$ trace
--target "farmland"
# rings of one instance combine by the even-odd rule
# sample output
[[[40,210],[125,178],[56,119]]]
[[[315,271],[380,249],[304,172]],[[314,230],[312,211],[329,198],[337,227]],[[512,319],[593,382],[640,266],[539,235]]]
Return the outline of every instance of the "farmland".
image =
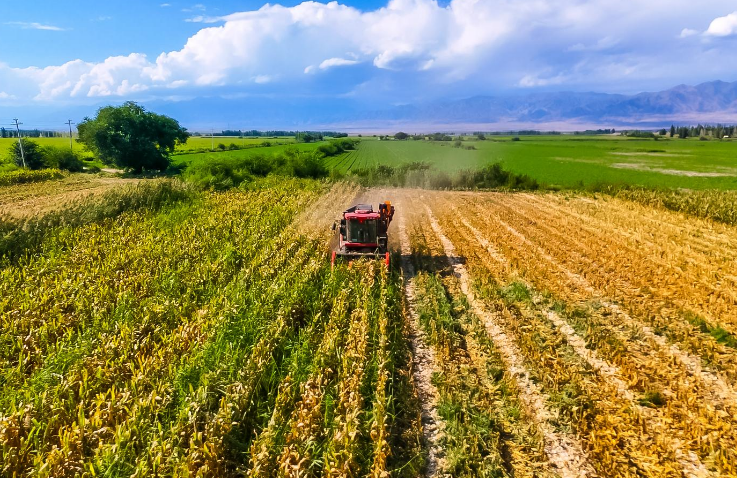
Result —
[[[737,141],[711,141],[664,139],[657,141],[616,136],[559,136],[522,136],[519,141],[512,141],[512,137],[490,136],[483,142],[466,136],[461,148],[453,147],[453,142],[380,140],[370,137],[363,137],[355,150],[325,160],[328,167],[344,173],[380,165],[396,166],[419,162],[427,163],[436,171],[451,173],[478,168],[498,161],[509,171],[528,175],[548,186],[576,189],[604,184],[625,184],[645,187],[732,190],[737,189]],[[269,156],[281,153],[289,146],[311,152],[325,142],[294,144],[294,137],[259,138],[214,137],[215,149],[222,143],[227,150],[210,152],[214,140],[208,137],[191,137],[187,143],[178,147],[173,159],[174,165],[181,166],[223,158],[243,159],[259,154]],[[68,147],[69,138],[35,138],[42,146]],[[0,139],[0,162],[7,157],[8,150],[16,139]],[[75,142],[75,148],[88,158],[91,154]],[[232,144],[242,149],[228,150]]]
[[[3,261],[1,270],[0,455],[4,476],[409,476],[447,474],[454,476],[729,476],[737,473],[737,306],[737,228],[619,200],[562,193],[443,192],[400,189],[363,189],[353,184],[267,177],[228,192],[198,192],[173,179],[111,185],[100,194],[116,204],[116,194],[155,195],[164,190],[182,191],[112,217],[55,226]],[[398,210],[390,230],[394,268],[364,261],[331,269],[327,257],[331,222],[352,202],[392,200]],[[29,199],[17,190],[5,187],[4,208]],[[95,195],[76,199],[75,215],[95,206]],[[32,226],[17,234],[38,234]]]
[[[727,193],[715,191],[709,200],[727,214],[717,222],[667,210],[662,191],[632,190],[646,198],[546,190],[535,192],[448,191],[360,186],[351,179],[296,179],[273,173],[214,191],[176,177],[152,179],[56,172],[44,180],[0,187],[0,475],[20,477],[129,476],[272,477],[367,476],[686,477],[737,476],[737,229]],[[621,139],[545,138],[462,142],[466,149],[436,142],[363,139],[357,148],[324,160],[341,171],[423,161],[442,173],[479,166],[498,153],[504,165],[554,183],[603,174],[605,179],[660,186],[729,188],[731,142],[660,141],[648,157],[668,173],[611,166],[643,162],[644,141]],[[389,231],[392,268],[378,262],[328,263],[333,223],[344,209],[358,202],[377,203],[391,200],[397,211]],[[325,143],[266,145],[224,152],[183,152],[172,159],[180,167],[280,154],[291,148],[311,153]],[[554,167],[566,148],[575,168]],[[681,175],[672,171],[722,171],[721,176]],[[699,159],[687,155],[704,147]]]
[[[378,140],[374,138],[363,138],[356,151],[331,160],[330,165],[344,172],[383,164],[393,166],[420,161],[430,164],[436,170],[451,173],[464,169],[474,169],[493,162],[501,162],[505,169],[521,174],[527,174],[544,183],[569,188],[576,188],[600,183],[695,189],[737,189],[737,141],[701,141],[697,139],[652,141],[612,136],[591,137],[573,136],[523,136],[519,142],[509,137],[489,137],[484,141],[468,139],[461,144],[475,149],[454,148],[452,142]]]

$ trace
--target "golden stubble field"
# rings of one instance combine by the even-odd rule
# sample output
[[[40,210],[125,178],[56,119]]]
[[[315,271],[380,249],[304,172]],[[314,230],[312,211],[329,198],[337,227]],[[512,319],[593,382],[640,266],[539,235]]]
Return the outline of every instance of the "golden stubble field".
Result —
[[[269,179],[248,189],[196,195],[158,210],[127,211],[101,222],[63,227],[38,245],[33,254],[2,263],[0,435],[2,471],[9,476],[553,476],[690,477],[733,476],[737,471],[737,343],[737,229],[617,199],[558,193],[441,192],[410,189],[361,189],[351,184]],[[340,264],[332,272],[327,261],[331,222],[353,203],[391,200],[397,210],[390,232],[394,254],[392,271],[377,263]],[[0,191],[3,207],[23,210],[29,200],[55,199],[55,183],[41,183],[26,195]],[[114,191],[119,185],[74,184],[64,190],[74,194],[90,186]]]
[[[413,295],[422,310],[414,314],[435,350],[435,361],[429,365],[442,377],[431,395],[439,411],[453,405],[468,413],[489,412],[493,438],[480,446],[472,432],[458,444],[459,429],[473,430],[472,419],[448,415],[445,437],[438,438],[439,444],[451,445],[437,465],[457,473],[475,459],[482,467],[493,455],[515,475],[530,476],[545,470],[567,476],[732,476],[737,470],[737,402],[734,334],[737,329],[737,229],[616,200],[549,194],[433,192],[401,190],[393,196],[405,224],[401,245],[414,263]],[[472,384],[466,397],[458,397],[458,390]],[[476,449],[476,458],[467,452]]]

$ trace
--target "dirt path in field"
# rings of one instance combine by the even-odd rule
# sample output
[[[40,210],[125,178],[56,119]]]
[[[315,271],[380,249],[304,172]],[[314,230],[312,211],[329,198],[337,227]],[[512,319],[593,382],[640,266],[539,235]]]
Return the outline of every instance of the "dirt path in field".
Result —
[[[562,478],[586,477],[597,476],[590,464],[581,444],[575,437],[556,431],[552,425],[553,415],[546,406],[544,396],[540,389],[532,380],[524,365],[523,355],[514,342],[498,324],[492,314],[488,313],[480,302],[476,299],[471,287],[471,278],[464,265],[456,258],[455,248],[443,232],[431,209],[426,205],[426,210],[432,228],[442,243],[446,255],[472,310],[484,323],[490,336],[507,364],[509,373],[513,376],[520,391],[520,397],[539,427],[544,437],[546,454]]]
[[[413,376],[418,392],[421,408],[424,439],[428,450],[426,466],[426,476],[431,477],[437,476],[443,467],[443,451],[440,444],[443,431],[437,408],[438,394],[436,387],[432,383],[432,377],[436,361],[433,349],[428,347],[425,335],[421,328],[418,315],[415,310],[415,286],[414,282],[415,272],[410,257],[412,253],[404,215],[400,211],[398,220],[402,259],[402,267],[405,280],[405,293],[410,321],[410,338],[413,360]]]
[[[108,177],[99,177],[84,175],[72,175],[71,177],[60,180],[47,181],[40,183],[27,183],[0,188],[0,214],[18,218],[28,217],[51,211],[60,209],[86,198],[102,194],[112,189],[138,183],[140,179],[128,179]]]

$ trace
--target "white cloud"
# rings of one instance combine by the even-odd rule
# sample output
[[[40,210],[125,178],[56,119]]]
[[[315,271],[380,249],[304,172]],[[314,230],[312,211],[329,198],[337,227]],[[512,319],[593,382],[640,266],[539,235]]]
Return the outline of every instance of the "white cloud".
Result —
[[[541,77],[537,75],[526,75],[520,79],[518,85],[523,88],[529,88],[546,86],[557,85],[563,84],[569,77],[566,75],[561,73],[551,77]]]
[[[200,15],[185,19],[185,22],[196,23],[217,23],[225,20],[221,17],[213,17],[207,16]]]
[[[66,29],[52,25],[38,23],[36,22],[6,22],[6,25],[11,25],[18,26],[24,29],[30,29],[50,31],[64,31]]]
[[[358,63],[358,60],[353,60],[341,58],[331,58],[325,60],[320,63],[319,68],[323,70],[338,66],[343,66],[354,65]]]
[[[679,36],[681,38],[685,38],[693,36],[699,34],[699,31],[693,29],[685,28],[681,31],[681,32]]]
[[[172,5],[168,3],[163,3],[161,4],[160,5],[161,8],[171,7]]]
[[[691,50],[677,56],[661,54],[671,46],[673,33],[685,23],[706,25],[714,18],[689,0],[652,0],[633,9],[623,3],[604,0],[536,0],[525,2],[474,0],[452,0],[444,7],[433,0],[391,0],[385,7],[367,12],[332,1],[326,4],[311,1],[288,7],[268,3],[259,9],[218,17],[205,16],[206,6],[200,3],[184,9],[194,14],[187,21],[222,24],[206,26],[193,35],[179,50],[162,53],[155,59],[139,54],[112,57],[96,64],[77,59],[56,67],[13,68],[0,64],[0,82],[7,93],[21,98],[51,101],[72,98],[128,96],[145,91],[151,94],[193,94],[198,88],[225,87],[247,91],[256,84],[294,84],[305,80],[305,73],[325,72],[310,79],[307,83],[327,82],[336,68],[359,64],[366,65],[355,85],[345,85],[345,90],[371,84],[372,77],[381,78],[387,92],[393,84],[411,85],[421,95],[420,84],[445,89],[454,82],[483,87],[495,86],[532,88],[556,85],[619,85],[615,79],[679,78],[686,74],[726,71],[732,49],[726,51],[718,65],[696,68],[702,42],[686,42]],[[737,31],[737,13],[713,20],[707,34],[724,36]],[[711,0],[713,12],[717,4],[729,5],[732,0]],[[691,36],[695,30],[685,29],[680,36]],[[372,91],[370,85],[360,91]]]
[[[719,17],[713,20],[704,35],[721,37],[735,35],[737,34],[737,11],[728,15],[721,17]]]
[[[202,4],[196,4],[192,6],[191,7],[182,9],[183,12],[187,12],[191,13],[192,12],[203,12],[207,10],[206,6]]]

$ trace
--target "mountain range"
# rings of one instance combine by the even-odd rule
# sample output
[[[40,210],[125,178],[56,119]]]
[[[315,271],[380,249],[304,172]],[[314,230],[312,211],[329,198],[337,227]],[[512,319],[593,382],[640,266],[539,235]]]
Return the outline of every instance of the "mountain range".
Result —
[[[289,100],[274,98],[265,99],[255,98],[234,100],[200,99],[174,104],[155,105],[193,127],[196,121],[222,123],[225,119],[230,127],[254,129],[269,127],[292,128],[328,127],[332,129],[392,131],[401,127],[409,130],[448,129],[540,129],[545,128],[563,130],[600,127],[630,127],[653,128],[675,124],[716,123],[737,123],[737,82],[714,81],[693,86],[682,85],[663,91],[629,95],[583,92],[557,92],[507,96],[475,96],[463,99],[445,100],[372,109],[346,98]]]
[[[183,101],[142,101],[148,109],[174,117],[191,130],[205,132],[222,129],[336,129],[349,131],[390,132],[400,129],[407,131],[440,131],[540,129],[561,131],[611,127],[658,128],[678,124],[687,125],[699,123],[737,123],[737,82],[712,81],[694,86],[682,85],[663,91],[630,95],[584,92],[540,92],[523,95],[495,96],[475,96],[459,99],[438,100],[397,106],[367,107],[365,101],[343,97],[302,98],[250,96],[234,98],[200,97]],[[80,105],[50,109],[36,105],[19,111],[8,107],[0,107],[0,117],[20,117],[30,129],[37,121],[43,128],[56,123],[63,124],[68,117],[77,122],[85,116],[92,116],[99,105]]]

